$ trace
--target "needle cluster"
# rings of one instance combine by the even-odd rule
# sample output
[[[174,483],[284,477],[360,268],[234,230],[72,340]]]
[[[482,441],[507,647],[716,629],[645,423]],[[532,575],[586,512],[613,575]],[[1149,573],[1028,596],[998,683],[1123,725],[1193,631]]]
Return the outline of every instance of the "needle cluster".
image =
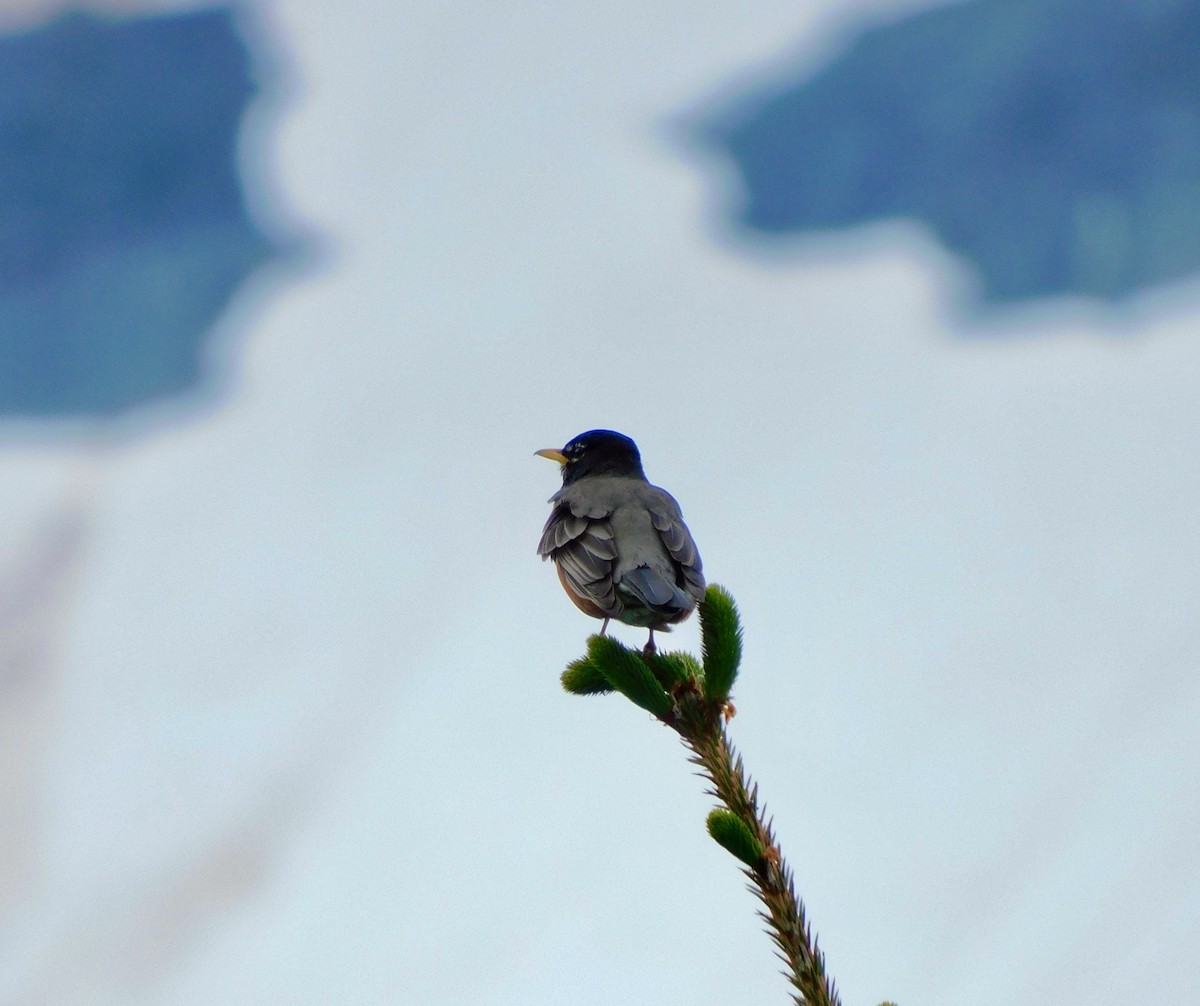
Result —
[[[759,805],[758,788],[748,777],[741,759],[728,740],[726,722],[733,712],[730,696],[742,655],[742,632],[735,602],[723,588],[712,585],[700,605],[703,661],[682,652],[660,653],[633,650],[606,636],[591,636],[586,656],[570,664],[562,676],[563,688],[577,695],[619,692],[677,732],[720,805],[709,814],[706,824],[711,837],[741,862],[750,887],[762,904],[760,912],[787,968],[795,1006],[841,1006],[834,983],[826,971],[825,960],[805,916],[804,905],[795,892],[792,873],[783,858],[764,807]]]

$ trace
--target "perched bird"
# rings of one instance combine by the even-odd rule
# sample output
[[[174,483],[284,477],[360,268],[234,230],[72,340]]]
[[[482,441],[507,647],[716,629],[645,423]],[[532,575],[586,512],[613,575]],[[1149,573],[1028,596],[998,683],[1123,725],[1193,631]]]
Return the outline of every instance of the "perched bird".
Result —
[[[654,651],[654,630],[670,631],[670,625],[685,620],[705,594],[701,559],[676,501],[669,493],[647,481],[634,440],[610,430],[592,430],[576,437],[561,449],[540,449],[536,454],[560,463],[563,485],[549,500],[553,507],[537,548],[540,556],[554,560],[562,586],[575,605],[587,614],[604,620],[600,632],[604,635],[610,619],[649,629],[648,651]]]

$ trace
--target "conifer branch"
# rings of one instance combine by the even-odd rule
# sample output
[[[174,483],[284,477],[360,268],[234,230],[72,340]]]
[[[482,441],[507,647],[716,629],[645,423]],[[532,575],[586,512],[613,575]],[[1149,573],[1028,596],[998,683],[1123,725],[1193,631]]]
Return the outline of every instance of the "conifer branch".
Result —
[[[787,966],[787,975],[795,990],[793,998],[796,1006],[840,1006],[834,981],[827,975],[824,957],[807,921],[803,903],[796,895],[791,871],[784,860],[764,809],[758,806],[758,787],[747,778],[741,757],[729,743],[724,725],[718,722],[716,730],[694,735],[680,732],[692,753],[691,760],[701,768],[713,787],[709,790],[745,828],[763,851],[757,862],[747,865],[743,871],[763,906],[760,915],[767,924],[780,956]]]
[[[609,690],[619,691],[679,734],[711,788],[707,791],[723,805],[710,813],[706,826],[714,839],[745,865],[743,871],[763,906],[760,912],[787,968],[795,1006],[841,1006],[834,982],[827,974],[824,957],[806,919],[804,905],[795,892],[792,873],[783,858],[764,808],[759,805],[757,785],[750,781],[740,757],[729,742],[725,722],[734,710],[728,698],[742,657],[742,632],[734,600],[722,587],[710,586],[700,608],[704,664],[688,653],[640,653],[605,637],[590,637],[587,656],[572,663],[562,677],[564,689],[580,695]]]

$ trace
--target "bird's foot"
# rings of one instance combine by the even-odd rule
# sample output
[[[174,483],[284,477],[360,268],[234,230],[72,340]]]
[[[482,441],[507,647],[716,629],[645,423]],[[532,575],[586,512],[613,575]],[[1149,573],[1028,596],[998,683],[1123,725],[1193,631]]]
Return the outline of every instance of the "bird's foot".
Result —
[[[654,631],[652,628],[649,632],[649,638],[642,652],[646,655],[656,654],[657,650],[654,640]]]

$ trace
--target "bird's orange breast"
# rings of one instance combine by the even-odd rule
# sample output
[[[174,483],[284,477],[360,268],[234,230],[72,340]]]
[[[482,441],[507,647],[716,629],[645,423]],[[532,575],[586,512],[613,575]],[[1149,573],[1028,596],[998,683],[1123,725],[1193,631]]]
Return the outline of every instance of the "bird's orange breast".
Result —
[[[573,603],[582,611],[592,617],[599,619],[603,619],[607,617],[605,612],[590,599],[577,593],[568,582],[560,566],[555,562],[555,567],[564,590]]]

